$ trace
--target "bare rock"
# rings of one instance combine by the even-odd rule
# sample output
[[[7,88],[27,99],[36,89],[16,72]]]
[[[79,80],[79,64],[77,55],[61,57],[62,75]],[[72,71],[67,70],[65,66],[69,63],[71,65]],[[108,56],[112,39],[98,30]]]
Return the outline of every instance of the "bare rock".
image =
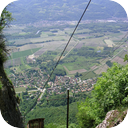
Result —
[[[108,123],[107,121],[115,110],[113,110],[109,111],[106,115],[105,120],[96,127],[97,128],[105,128],[109,125],[109,121]]]
[[[127,113],[127,111],[121,112],[120,112],[117,110],[113,110],[109,111],[106,115],[105,120],[103,120],[103,122],[99,124],[96,128],[110,128],[116,126],[122,122],[125,117]]]

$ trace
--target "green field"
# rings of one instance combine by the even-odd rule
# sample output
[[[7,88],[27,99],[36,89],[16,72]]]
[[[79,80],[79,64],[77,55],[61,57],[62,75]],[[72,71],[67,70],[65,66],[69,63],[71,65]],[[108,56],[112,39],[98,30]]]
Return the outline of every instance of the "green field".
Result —
[[[26,88],[25,87],[18,87],[20,88],[15,88],[15,91],[17,92],[21,92],[24,91],[22,92],[26,91]]]
[[[26,33],[27,32],[20,32],[19,35],[26,35],[30,34],[30,32]]]
[[[82,76],[80,77],[83,81],[84,80],[96,77],[97,76],[99,75],[96,74],[92,71],[91,71],[89,72],[82,73]]]
[[[70,71],[82,69],[84,69],[88,70],[93,66],[97,64],[96,59],[97,58],[86,58],[83,56],[79,56],[75,55],[72,57],[73,56],[68,57],[68,55],[64,60],[65,63],[61,64],[64,66],[66,66],[66,68]]]
[[[19,58],[21,59],[21,66],[20,67],[21,71],[26,69],[30,69],[31,68],[28,64],[24,63],[25,59],[23,57]]]
[[[23,51],[15,52],[11,54],[11,59],[19,58],[22,57],[30,55],[34,53],[40,49],[41,48],[34,48],[36,49],[32,49]]]

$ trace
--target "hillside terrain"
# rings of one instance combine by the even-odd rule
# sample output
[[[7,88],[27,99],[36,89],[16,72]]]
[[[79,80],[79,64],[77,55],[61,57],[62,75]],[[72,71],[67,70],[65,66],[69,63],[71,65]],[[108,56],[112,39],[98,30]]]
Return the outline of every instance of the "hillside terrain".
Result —
[[[95,128],[96,126],[102,128],[107,128],[118,125],[124,118],[126,114],[128,102],[128,88],[127,83],[128,77],[127,73],[128,73],[127,67],[128,69],[128,64],[124,66],[122,66],[116,63],[114,63],[112,67],[107,70],[107,72],[102,73],[102,76],[98,78],[98,79],[95,85],[94,84],[94,89],[91,93],[91,98],[86,98],[86,100],[78,105],[78,112],[77,114],[79,123],[81,128],[88,127]],[[96,125],[101,124],[98,126]],[[106,115],[106,119],[105,117]]]
[[[30,0],[32,1],[26,0],[19,0],[15,2],[8,6],[8,10],[13,13],[12,14],[13,18],[17,19],[11,23],[13,24],[24,24],[37,22],[42,20],[43,21],[78,21],[88,2],[88,0],[46,0]],[[124,9],[117,3],[112,1],[106,0],[93,0],[90,5],[87,11],[85,17],[84,15],[83,20],[92,20],[101,19],[120,18],[126,18],[126,13]]]
[[[4,32],[8,40],[7,44],[9,49],[11,49],[9,59],[4,65],[9,78],[10,78],[15,88],[15,90],[20,99],[20,110],[23,116],[25,116],[25,125],[30,120],[36,118],[45,118],[45,123],[46,127],[55,126],[65,125],[66,116],[66,100],[51,101],[47,102],[47,100],[52,99],[65,98],[67,88],[70,88],[70,106],[73,110],[70,110],[70,125],[78,125],[77,119],[75,116],[78,112],[77,106],[77,102],[85,101],[86,97],[90,97],[91,90],[92,91],[97,80],[97,77],[102,75],[101,72],[106,72],[108,68],[112,66],[113,62],[116,62],[122,65],[126,65],[127,62],[124,62],[124,55],[127,54],[128,46],[127,41],[128,37],[123,38],[127,31],[127,22],[123,21],[113,20],[104,20],[98,21],[82,22],[79,27],[64,54],[60,62],[45,88],[44,87],[45,83],[49,76],[56,63],[56,62],[67,42],[67,38],[69,38],[74,27],[74,22],[66,22],[63,26],[62,24],[54,26],[50,25],[45,27],[44,26],[30,25],[25,25],[21,26],[17,25],[12,25],[11,29],[5,29]]]
[[[127,71],[128,67],[124,61],[124,57],[128,50],[128,34],[126,34],[128,30],[128,22],[125,18],[126,14],[121,6],[114,2],[98,0],[94,0],[88,10],[85,17],[79,26],[53,74],[48,83],[46,83],[59,57],[74,29],[76,22],[83,11],[88,1],[80,0],[81,1],[72,0],[74,1],[62,0],[59,1],[55,0],[30,0],[32,1],[25,0],[15,2],[7,8],[11,11],[13,16],[17,20],[12,22],[11,28],[7,29],[4,29],[4,34],[7,40],[6,44],[9,50],[8,60],[4,64],[5,70],[9,78],[13,83],[16,94],[18,104],[26,125],[29,120],[37,118],[45,118],[45,128],[61,128],[65,127],[66,119],[66,96],[67,88],[69,88],[69,104],[70,108],[69,113],[69,125],[74,128],[91,127],[95,127],[102,122],[107,112],[113,109],[122,109],[126,110],[128,102],[127,78]],[[119,63],[113,65],[114,62]],[[0,82],[0,89],[2,86]]]

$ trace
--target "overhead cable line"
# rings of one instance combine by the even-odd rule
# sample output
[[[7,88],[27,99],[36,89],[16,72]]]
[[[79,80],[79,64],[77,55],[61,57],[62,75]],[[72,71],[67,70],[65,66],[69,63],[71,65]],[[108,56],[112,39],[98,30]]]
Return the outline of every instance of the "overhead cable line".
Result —
[[[80,19],[77,24],[74,30],[67,43],[59,58],[55,66],[50,75],[48,79],[45,83],[44,87],[42,88],[44,89],[51,77],[59,62],[62,56],[65,51],[73,36],[76,30],[79,25],[79,24],[81,21],[83,17],[89,6],[91,2],[91,0],[90,0],[87,5],[81,17],[80,18]],[[30,110],[23,115],[25,116],[32,110]],[[31,107],[33,108],[35,105],[35,104]],[[40,97],[41,93],[40,95],[37,97]]]
[[[74,34],[82,19],[89,6],[91,2],[91,0],[90,0],[87,5],[84,11],[77,24],[74,30],[67,43],[59,58],[56,64],[49,77],[44,86],[45,89],[45,87],[49,81],[54,71],[59,63],[60,60],[65,51],[71,40]]]

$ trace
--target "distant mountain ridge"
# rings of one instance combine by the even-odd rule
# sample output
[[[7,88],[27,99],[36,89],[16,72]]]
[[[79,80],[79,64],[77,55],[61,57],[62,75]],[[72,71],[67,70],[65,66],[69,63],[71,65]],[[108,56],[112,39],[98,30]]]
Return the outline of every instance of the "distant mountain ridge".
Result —
[[[21,0],[14,2],[8,6],[8,9],[11,13],[12,11],[12,16],[17,20],[12,23],[21,24],[23,24],[36,22],[41,20],[56,21],[66,21],[64,20],[71,21],[77,20],[79,19],[87,4],[89,0],[30,0],[32,1],[26,0]],[[92,1],[84,17],[83,16],[83,20],[90,20],[103,19],[107,19],[115,17],[120,18],[126,18],[127,16],[125,11],[122,6],[115,2],[107,0],[92,0]]]

